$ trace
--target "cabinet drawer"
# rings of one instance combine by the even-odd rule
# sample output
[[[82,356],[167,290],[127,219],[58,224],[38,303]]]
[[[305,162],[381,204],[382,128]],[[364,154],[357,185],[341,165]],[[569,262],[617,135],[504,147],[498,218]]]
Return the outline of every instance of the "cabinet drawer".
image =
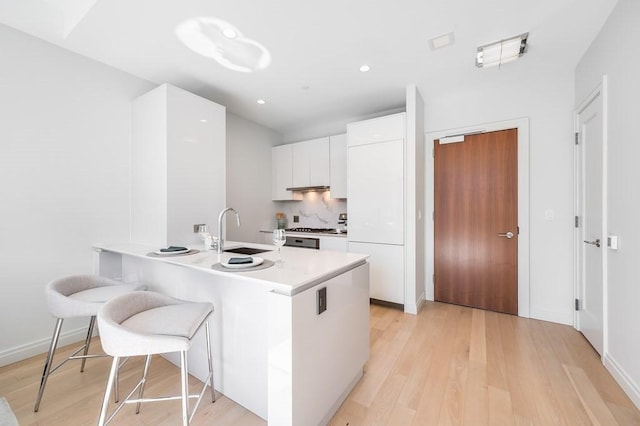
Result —
[[[405,129],[406,113],[399,113],[393,115],[347,124],[348,142],[348,147],[372,143],[405,138]]]

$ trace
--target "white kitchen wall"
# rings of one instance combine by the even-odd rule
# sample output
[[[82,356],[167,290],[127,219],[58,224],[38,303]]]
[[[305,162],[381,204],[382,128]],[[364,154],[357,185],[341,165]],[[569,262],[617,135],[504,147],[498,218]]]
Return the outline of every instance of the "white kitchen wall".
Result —
[[[30,355],[46,351],[55,321],[48,313],[45,303],[44,286],[51,279],[72,274],[93,272],[93,242],[126,241],[129,236],[129,101],[155,86],[147,82],[19,32],[0,25],[0,51],[3,57],[0,72],[0,249],[0,366]],[[85,326],[85,320],[68,322],[62,330],[69,332]]]
[[[285,213],[287,220],[286,228],[300,227],[319,228],[338,228],[338,214],[347,212],[347,200],[343,199],[331,199],[328,191],[323,192],[307,192],[303,194],[303,200],[299,201],[284,201],[274,202],[276,211]],[[272,218],[267,229],[271,229],[275,227],[276,223],[275,215]],[[294,215],[299,216],[299,223],[293,223]]]
[[[607,250],[608,262],[608,288],[605,297],[606,305],[606,338],[604,360],[605,364],[636,405],[640,408],[640,342],[637,331],[640,315],[637,304],[640,299],[640,261],[640,227],[638,223],[640,208],[640,194],[637,189],[637,184],[640,180],[640,169],[637,162],[640,157],[640,145],[637,141],[640,130],[638,118],[640,114],[640,85],[637,80],[640,75],[640,59],[637,55],[640,36],[637,23],[640,18],[640,2],[633,0],[620,0],[597,37],[576,68],[576,93],[575,100],[577,105],[599,84],[606,73],[608,81],[608,224],[608,233],[619,236],[619,251]]]
[[[426,132],[472,126],[523,117],[529,117],[530,130],[530,317],[568,324],[573,324],[573,95],[573,70],[562,70],[552,64],[539,64],[526,56],[521,60],[505,66],[502,70],[496,68],[478,69],[479,77],[475,84],[461,84],[460,89],[442,94],[431,94],[425,89],[421,89],[425,102],[425,122]],[[545,210],[554,210],[553,220],[545,220]],[[433,186],[427,189],[427,197],[432,197]],[[428,145],[426,152],[430,156],[433,148]]]
[[[232,207],[241,215],[241,228],[237,227],[233,213],[225,218],[228,240],[252,242],[260,242],[260,229],[270,229],[273,225],[276,209],[271,197],[271,147],[282,143],[282,135],[270,129],[227,112],[227,206]],[[217,215],[208,221],[213,232],[217,234]]]

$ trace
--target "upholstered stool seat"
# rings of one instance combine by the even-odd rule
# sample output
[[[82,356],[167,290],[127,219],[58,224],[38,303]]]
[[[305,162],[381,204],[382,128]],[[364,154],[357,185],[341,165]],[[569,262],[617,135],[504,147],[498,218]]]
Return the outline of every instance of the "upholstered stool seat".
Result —
[[[99,425],[106,425],[126,403],[137,403],[137,414],[140,409],[140,403],[171,399],[182,399],[182,423],[187,426],[192,419],[209,383],[212,402],[215,402],[210,335],[208,319],[214,309],[212,303],[196,302],[187,302],[154,292],[135,292],[115,298],[105,304],[98,314],[98,321],[102,346],[106,353],[113,356],[113,362],[105,393],[99,421]],[[152,354],[160,354],[180,351],[181,365],[181,382],[182,394],[178,396],[151,398],[142,398]],[[109,417],[107,417],[108,403],[120,357],[147,356],[141,379]],[[208,362],[208,376],[199,395],[188,395],[188,377],[186,355],[192,344],[193,338],[203,325],[205,326],[206,346]],[[199,398],[190,414],[188,398]],[[138,390],[138,399],[130,398]]]
[[[141,284],[127,284],[108,278],[92,275],[75,275],[52,281],[45,286],[45,293],[48,310],[57,320],[43,372],[34,410],[38,411],[49,375],[71,359],[82,359],[80,372],[84,372],[86,358],[104,356],[104,354],[98,355],[87,355],[96,320],[96,315],[105,302],[115,297],[138,290],[142,290],[146,287]],[[90,317],[89,327],[84,344],[71,355],[54,368],[52,364],[64,319],[75,317]],[[82,351],[83,355],[76,355]]]

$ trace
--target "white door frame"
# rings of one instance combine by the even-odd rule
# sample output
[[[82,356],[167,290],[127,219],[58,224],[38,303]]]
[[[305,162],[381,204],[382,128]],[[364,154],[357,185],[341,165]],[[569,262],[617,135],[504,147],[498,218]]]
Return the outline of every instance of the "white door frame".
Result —
[[[425,133],[425,213],[434,212],[434,172],[433,141],[448,136],[483,132],[490,132],[516,128],[518,132],[518,224],[519,228],[518,247],[518,316],[530,318],[530,307],[529,248],[530,244],[529,207],[529,119],[524,117],[516,119]],[[432,278],[434,274],[434,223],[432,219],[425,224],[425,294],[427,300],[434,301],[434,284]]]
[[[608,82],[607,75],[603,75],[602,80],[579,104],[574,113],[574,121],[575,133],[579,132],[579,115],[598,95],[602,104],[602,232],[603,247],[602,254],[602,297],[603,305],[602,309],[603,343],[601,358],[603,359],[608,352],[608,340],[607,336],[608,322],[608,237],[607,226],[608,220],[607,197],[608,191],[607,187],[608,177],[607,163],[608,151]],[[579,217],[580,224],[583,224],[583,201],[580,195],[581,183],[580,179],[582,171],[581,166],[581,145],[577,145],[574,151],[574,203],[575,215]],[[577,300],[582,292],[581,259],[581,252],[580,247],[584,244],[582,239],[583,227],[574,228],[574,296]],[[574,328],[580,329],[578,310],[574,312]]]

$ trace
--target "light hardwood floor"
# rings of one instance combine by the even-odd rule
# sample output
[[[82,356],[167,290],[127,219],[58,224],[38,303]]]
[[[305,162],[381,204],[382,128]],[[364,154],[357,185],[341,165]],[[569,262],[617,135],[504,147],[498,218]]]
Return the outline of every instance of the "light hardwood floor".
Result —
[[[330,423],[335,426],[376,425],[620,425],[640,425],[640,414],[601,364],[599,357],[583,337],[571,327],[446,304],[427,303],[416,317],[399,311],[379,306],[371,306],[371,352],[364,376]],[[44,356],[38,356],[0,369],[0,395],[7,398],[22,425],[90,425],[96,422],[109,362],[105,360],[89,361],[86,373],[79,374],[77,363],[65,366],[51,377],[39,413],[32,413]],[[204,402],[194,419],[195,425],[265,425],[264,421],[221,395],[215,404]],[[144,405],[140,415],[133,414],[133,407],[127,407],[114,420],[113,425],[178,425],[180,418],[179,402],[163,402]],[[178,369],[158,356],[153,363],[146,392],[150,395],[178,393]],[[127,364],[121,374],[122,392],[137,379],[142,363],[136,360]],[[193,379],[194,390],[199,383]]]

